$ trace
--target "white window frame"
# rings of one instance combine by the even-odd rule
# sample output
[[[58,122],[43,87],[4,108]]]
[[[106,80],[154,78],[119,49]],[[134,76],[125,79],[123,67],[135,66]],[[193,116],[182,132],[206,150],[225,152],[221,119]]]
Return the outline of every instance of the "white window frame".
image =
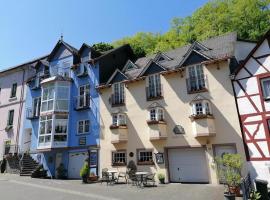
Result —
[[[123,151],[113,151],[112,154],[112,163],[113,167],[115,164],[115,166],[120,165],[126,165],[127,163],[127,155],[126,151],[122,150]],[[117,161],[119,162],[116,162],[116,155],[119,154],[124,154],[124,156],[120,155],[118,156]],[[120,162],[123,160],[124,160],[124,162]]]
[[[49,115],[51,116],[44,116],[40,117],[39,124],[39,129],[38,142],[38,146],[51,146],[53,137],[54,126],[53,121],[53,115]],[[41,134],[41,123],[43,123],[44,121],[44,134]],[[48,132],[48,124],[51,120],[51,132]],[[46,137],[50,137],[50,140],[46,142]],[[43,142],[40,142],[40,138],[44,138]],[[44,118],[46,119],[41,119]],[[51,118],[48,118],[49,117]]]
[[[52,85],[43,87],[42,89],[41,104],[41,112],[46,112],[54,110],[55,98],[55,86],[54,84]],[[54,102],[53,103],[52,109],[49,109],[49,104],[50,102]],[[46,90],[47,90],[48,94],[47,93],[47,98],[45,99],[44,95]],[[52,93],[51,97],[52,96],[51,98],[49,94],[50,89]],[[45,105],[45,108],[43,108],[43,105]]]
[[[264,83],[269,81],[270,83],[270,78],[264,78],[262,79],[261,80],[261,86],[263,94],[264,99],[270,99],[270,89],[267,93]],[[268,96],[265,95],[268,93]]]
[[[121,104],[121,102],[125,102],[125,86],[124,88],[125,84],[122,82],[116,82],[118,83],[114,83],[112,84],[112,88],[113,98],[115,99],[112,99],[113,103],[117,105],[117,104]]]
[[[207,100],[199,100],[201,101],[196,101],[192,102],[192,116],[205,115],[212,115],[211,105],[209,101]],[[197,111],[197,104],[201,104],[202,108],[202,110],[199,114]]]
[[[90,120],[86,119],[84,120],[79,120],[77,123],[77,135],[81,135],[90,133]],[[80,122],[82,122],[83,129],[81,133],[80,132]],[[88,132],[86,129],[86,123],[88,123]]]
[[[148,95],[147,93],[148,97],[149,98],[153,98],[158,97],[162,95],[161,86],[161,78],[159,73],[155,73],[157,74],[152,74],[148,76],[147,75],[147,79]]]
[[[86,84],[84,85],[83,85],[78,88],[78,92],[79,96],[77,98],[77,108],[82,108],[86,107],[87,103],[87,94],[89,97],[88,96],[89,100],[89,107],[90,105],[90,84]],[[79,105],[81,104],[81,98],[83,98],[83,105]],[[82,90],[82,94],[81,92]]]
[[[149,111],[149,121],[163,121],[165,120],[164,109],[161,107],[153,107],[155,108],[150,108]],[[154,114],[154,116],[151,115]]]
[[[187,75],[189,82],[189,86],[191,90],[192,81],[193,78],[195,82],[195,88],[197,88],[193,91],[199,91],[200,89],[200,87],[205,88],[206,88],[206,82],[204,72],[204,68],[202,64],[196,64],[187,67]]]
[[[116,114],[112,114],[112,125],[115,126],[126,126],[126,114],[122,113],[114,113]],[[115,120],[116,118],[116,122]]]
[[[33,98],[32,105],[32,111],[33,117],[38,117],[40,115],[41,105],[41,97],[35,97],[37,98]]]
[[[68,136],[68,116],[66,115],[61,119],[60,117],[62,116],[60,115],[55,114],[54,116],[53,114],[53,142],[56,143],[67,142]],[[59,132],[60,133],[56,132],[55,128],[56,129],[57,122],[63,122],[61,123],[65,124],[66,128],[65,129],[66,131],[61,133]],[[66,140],[64,141],[55,141],[55,136],[66,136]],[[56,118],[56,116],[59,116],[59,118]]]

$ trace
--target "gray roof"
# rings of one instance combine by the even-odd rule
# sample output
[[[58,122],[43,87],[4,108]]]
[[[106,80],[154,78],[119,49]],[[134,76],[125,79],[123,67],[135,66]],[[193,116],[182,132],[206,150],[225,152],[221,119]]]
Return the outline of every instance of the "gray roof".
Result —
[[[211,38],[207,40],[199,42],[195,42],[205,48],[198,50],[201,54],[202,54],[208,57],[212,60],[219,59],[227,57],[233,57],[234,55],[235,43],[237,40],[237,34],[236,32],[232,32],[220,36]],[[172,60],[164,60],[159,62],[160,66],[161,65],[168,70],[173,70],[179,67],[181,67],[180,65],[183,60],[184,60],[186,55],[194,44],[191,44],[178,48],[165,52],[162,53],[166,55]],[[125,72],[126,75],[131,79],[137,78],[143,70],[143,68],[147,66],[148,62],[150,62],[155,58],[157,54],[156,54],[145,57],[139,58],[135,63],[139,68],[137,69],[133,69]]]

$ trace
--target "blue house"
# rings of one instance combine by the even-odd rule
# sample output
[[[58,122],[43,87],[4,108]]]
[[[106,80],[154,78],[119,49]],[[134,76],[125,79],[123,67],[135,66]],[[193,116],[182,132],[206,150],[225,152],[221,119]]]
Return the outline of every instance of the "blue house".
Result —
[[[62,163],[67,171],[67,177],[73,179],[80,178],[79,172],[85,160],[88,158],[90,163],[90,173],[99,175],[99,147],[100,127],[99,94],[96,87],[108,79],[117,68],[121,69],[125,64],[127,60],[133,58],[133,53],[129,45],[125,45],[115,49],[105,52],[98,52],[86,44],[83,44],[79,50],[66,43],[61,38],[55,46],[51,53],[45,58],[36,62],[32,66],[34,73],[33,77],[29,79],[26,94],[25,118],[20,136],[20,144],[22,152],[28,152],[37,162],[42,163],[44,167],[52,177],[57,177],[57,169]]]

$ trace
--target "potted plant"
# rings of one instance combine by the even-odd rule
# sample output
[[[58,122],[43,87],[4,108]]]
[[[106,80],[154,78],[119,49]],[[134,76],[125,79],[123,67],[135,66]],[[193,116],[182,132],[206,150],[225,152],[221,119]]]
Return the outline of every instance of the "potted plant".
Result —
[[[82,177],[82,181],[83,183],[87,183],[87,179],[89,172],[89,166],[88,162],[85,162],[83,166],[80,171],[80,176]]]
[[[236,195],[240,193],[241,175],[241,171],[243,164],[242,157],[238,154],[225,154],[221,157],[218,157],[215,159],[218,167],[218,171],[219,179],[223,182],[226,187],[226,191],[224,193],[224,198],[228,200],[234,200]]]
[[[57,171],[57,178],[60,179],[67,179],[67,170],[65,168],[63,163],[62,163],[58,166]]]
[[[90,181],[97,181],[98,179],[98,178],[94,172],[91,172],[89,178]]]
[[[250,200],[259,200],[261,197],[260,193],[255,190],[252,190],[250,193]]]
[[[165,184],[165,175],[163,173],[159,173],[158,176],[158,178],[160,182],[160,184]]]

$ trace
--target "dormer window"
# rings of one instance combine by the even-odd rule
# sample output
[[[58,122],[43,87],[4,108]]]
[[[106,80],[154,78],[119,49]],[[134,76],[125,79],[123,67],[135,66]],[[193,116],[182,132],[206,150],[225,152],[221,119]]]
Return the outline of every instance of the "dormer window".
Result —
[[[116,114],[112,114],[112,123],[111,128],[113,128],[121,126],[126,126],[126,114],[122,113],[114,113]]]
[[[148,100],[153,100],[158,98],[162,98],[161,82],[160,78],[160,74],[152,74],[154,75],[149,75],[147,78],[147,83],[146,92],[147,100],[150,101]]]
[[[187,89],[188,93],[192,93],[196,92],[205,91],[206,89],[206,81],[203,70],[203,66],[200,64],[196,65],[190,66],[187,68],[187,77],[188,75],[187,82]]]
[[[112,93],[113,93],[111,97],[111,105],[114,106],[120,106],[125,104],[125,98],[124,87],[124,83],[120,82],[116,83],[115,82],[112,86]]]

